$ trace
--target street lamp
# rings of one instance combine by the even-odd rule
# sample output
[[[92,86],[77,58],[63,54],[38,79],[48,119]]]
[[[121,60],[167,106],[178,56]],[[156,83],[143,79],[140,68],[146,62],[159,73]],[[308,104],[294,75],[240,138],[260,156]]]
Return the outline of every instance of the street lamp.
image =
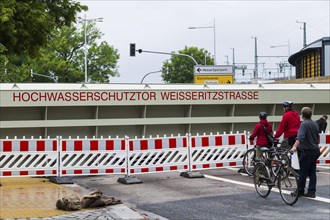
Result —
[[[285,47],[288,47],[288,56],[290,56],[290,41],[288,41],[288,44],[284,45],[269,46],[271,47],[269,48]]]
[[[216,65],[216,33],[215,18],[214,21],[213,26],[209,26],[195,27],[190,27],[187,29],[204,29],[213,28],[214,32],[214,62]]]
[[[144,80],[148,75],[161,72],[163,71],[161,70],[158,71],[150,72],[146,74],[145,74],[140,83],[142,84]]]
[[[284,45],[274,45],[269,47],[271,48],[284,47],[288,47],[288,57],[290,57],[290,40],[288,40],[288,44]],[[292,69],[290,64],[290,68],[289,79],[290,79],[292,73]]]
[[[31,70],[30,68],[30,76],[33,77],[33,75],[39,76],[47,78],[54,80],[55,83],[59,82],[58,81],[58,77],[56,76],[51,76],[40,74],[34,73],[32,68]]]
[[[103,18],[96,18],[88,19],[87,20],[86,15],[85,13],[84,18],[78,17],[79,21],[79,22],[83,23],[84,27],[84,47],[85,63],[85,83],[89,82],[88,81],[87,70],[87,56],[88,52],[87,47],[87,27],[86,22],[103,22]]]

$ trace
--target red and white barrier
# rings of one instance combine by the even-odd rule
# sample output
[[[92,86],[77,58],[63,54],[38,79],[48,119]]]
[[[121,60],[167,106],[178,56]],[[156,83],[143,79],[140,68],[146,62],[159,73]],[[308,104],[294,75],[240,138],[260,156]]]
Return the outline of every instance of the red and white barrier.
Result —
[[[60,156],[60,176],[89,175],[121,174],[126,174],[126,150],[127,141],[123,138],[117,138],[115,139],[64,139],[61,141]]]
[[[58,176],[58,148],[57,150],[58,141],[54,139],[2,139],[0,141],[0,150],[1,154],[0,165],[0,177],[7,177],[30,176]]]
[[[236,134],[221,134],[213,135],[195,136],[191,137],[191,152],[190,150],[191,158],[191,170],[198,170],[218,168],[227,167],[238,166],[242,164],[243,157],[246,150],[246,133],[238,133]]]
[[[132,140],[129,140],[129,148],[128,175],[132,174],[151,173],[174,171],[184,171],[188,169],[188,160],[187,153],[188,155],[187,144],[187,137],[183,137],[178,136],[178,137],[149,138],[145,138]]]
[[[228,134],[224,134],[193,136],[188,135],[184,136],[164,137],[133,139],[124,138],[90,139],[63,139],[59,138],[55,139],[0,139],[0,150],[1,154],[0,161],[0,177],[29,176],[65,176],[88,175],[124,174],[127,176],[134,174],[152,173],[176,171],[189,171],[228,167],[238,166],[242,164],[243,157],[248,145],[246,133]],[[322,164],[330,164],[330,134],[320,134],[319,143],[321,155],[317,163]]]
[[[317,161],[317,164],[330,164],[330,134],[321,133],[319,137],[319,145],[321,154]]]

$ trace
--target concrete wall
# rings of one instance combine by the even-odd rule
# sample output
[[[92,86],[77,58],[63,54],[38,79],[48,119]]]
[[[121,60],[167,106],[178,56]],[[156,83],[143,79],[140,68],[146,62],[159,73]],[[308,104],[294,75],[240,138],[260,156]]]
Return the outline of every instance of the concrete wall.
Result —
[[[34,136],[51,137],[62,136],[66,138],[70,136],[91,137],[110,136],[118,136],[123,137],[127,135],[131,137],[138,136],[184,134],[189,132],[193,134],[199,133],[241,131],[252,131],[255,125],[259,121],[258,116],[259,111],[266,111],[269,115],[268,119],[276,130],[282,117],[283,111],[281,105],[283,101],[290,100],[294,102],[295,109],[299,111],[304,105],[312,108],[314,112],[313,119],[317,119],[324,114],[330,115],[330,84],[261,84],[239,85],[193,85],[189,84],[175,85],[110,84],[106,85],[98,84],[0,84],[1,105],[0,110],[0,138],[11,137]],[[111,95],[118,91],[124,94],[140,94],[145,93],[145,97],[130,97],[120,100],[111,96],[104,100],[100,100],[96,97],[103,92]],[[79,98],[59,97],[55,100],[48,100],[45,94],[65,93],[79,95]],[[167,98],[162,97],[165,93],[170,94]],[[95,96],[87,98],[88,94]]]

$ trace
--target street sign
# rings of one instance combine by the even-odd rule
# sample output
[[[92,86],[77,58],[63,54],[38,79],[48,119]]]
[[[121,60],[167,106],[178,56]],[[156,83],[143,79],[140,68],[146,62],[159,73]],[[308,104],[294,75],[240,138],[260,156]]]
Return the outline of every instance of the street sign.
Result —
[[[233,72],[233,66],[231,65],[215,65],[213,66],[195,66],[194,69],[194,73],[197,75],[201,74],[205,74],[209,75],[212,74],[216,75],[227,74],[232,74]]]
[[[195,75],[194,78],[194,83],[197,84],[234,84],[234,79],[233,75],[226,74],[228,75]]]

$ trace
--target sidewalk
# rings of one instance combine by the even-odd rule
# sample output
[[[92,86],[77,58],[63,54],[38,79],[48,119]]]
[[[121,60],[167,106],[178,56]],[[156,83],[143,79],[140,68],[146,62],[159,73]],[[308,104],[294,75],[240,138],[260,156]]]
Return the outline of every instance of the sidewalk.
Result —
[[[59,185],[51,182],[46,178],[18,177],[20,178],[1,178],[0,181],[2,185],[0,188],[0,219],[103,219],[116,220],[125,219],[129,220],[166,219],[159,216],[146,212],[135,209],[125,202],[122,204],[92,209],[84,209],[77,211],[68,211],[58,210],[56,207],[56,201],[66,195],[70,195],[75,193],[81,198],[89,193],[90,191],[75,184]]]

